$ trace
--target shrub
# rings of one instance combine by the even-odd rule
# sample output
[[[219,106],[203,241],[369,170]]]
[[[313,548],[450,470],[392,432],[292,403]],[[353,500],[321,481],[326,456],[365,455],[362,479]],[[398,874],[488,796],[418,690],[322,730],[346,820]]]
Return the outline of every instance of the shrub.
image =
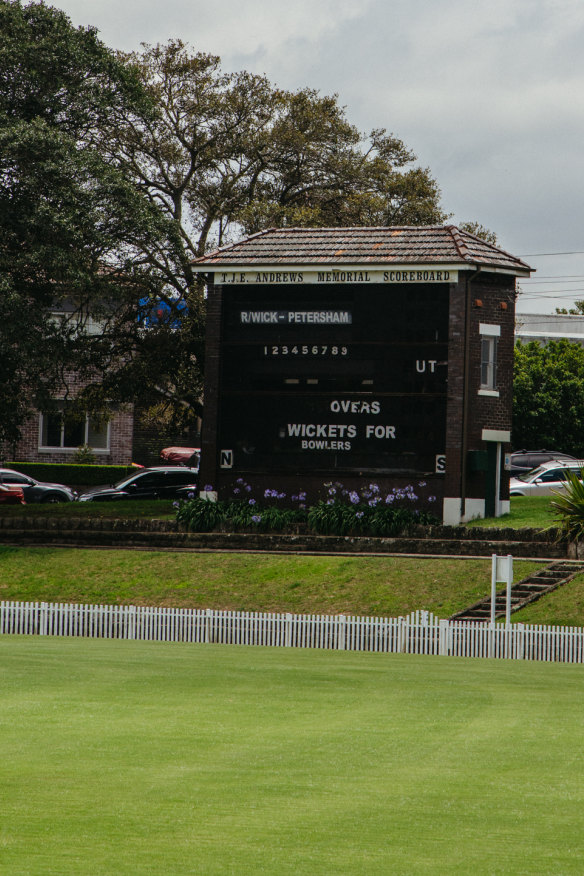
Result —
[[[356,529],[361,529],[361,521],[356,515],[356,507],[337,501],[328,502],[320,501],[308,510],[308,526],[316,533],[327,535],[338,535],[343,536]]]
[[[178,523],[187,527],[190,531],[201,532],[213,531],[224,519],[224,503],[211,501],[197,497],[193,498],[175,503],[176,509],[176,519]]]
[[[581,541],[584,537],[584,484],[581,479],[584,475],[584,469],[578,476],[574,471],[567,470],[566,485],[563,492],[552,491],[555,497],[551,503],[551,509],[560,531],[560,538],[565,538],[572,541]]]
[[[91,448],[86,444],[79,446],[71,458],[73,464],[90,465],[95,464],[96,460],[95,456]]]

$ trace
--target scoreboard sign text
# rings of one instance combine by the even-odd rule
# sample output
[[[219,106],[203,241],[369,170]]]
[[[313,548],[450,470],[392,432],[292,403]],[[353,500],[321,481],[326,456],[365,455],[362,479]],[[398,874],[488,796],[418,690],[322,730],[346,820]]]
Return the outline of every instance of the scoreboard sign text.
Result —
[[[362,280],[358,286],[339,285],[327,288],[297,285],[293,291],[284,284],[250,285],[226,279],[223,289],[223,319],[221,349],[221,395],[218,446],[232,448],[233,471],[346,473],[436,472],[438,457],[444,453],[448,346],[448,286],[442,281],[416,283],[407,289]]]

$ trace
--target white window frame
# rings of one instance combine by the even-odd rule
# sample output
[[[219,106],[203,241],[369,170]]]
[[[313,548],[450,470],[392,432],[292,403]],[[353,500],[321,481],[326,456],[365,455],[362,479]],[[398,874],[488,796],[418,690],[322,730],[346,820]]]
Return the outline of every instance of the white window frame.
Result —
[[[480,365],[480,388],[478,394],[482,396],[498,398],[499,394],[497,387],[498,342],[501,332],[501,326],[497,325],[480,323],[479,328],[480,338],[481,342],[480,347],[481,352]],[[485,380],[483,377],[485,366],[487,371]],[[483,356],[486,349],[487,355]]]
[[[73,453],[78,450],[79,445],[72,446],[64,444],[65,430],[65,422],[63,418],[60,433],[61,441],[60,445],[49,445],[43,443],[44,419],[49,412],[41,412],[39,415],[39,424],[38,447],[39,451],[47,452],[66,453]],[[111,422],[109,419],[106,424],[106,438],[104,447],[95,447],[89,443],[91,420],[90,414],[86,414],[84,425],[84,440],[80,443],[89,446],[92,452],[97,455],[110,453],[111,426]]]

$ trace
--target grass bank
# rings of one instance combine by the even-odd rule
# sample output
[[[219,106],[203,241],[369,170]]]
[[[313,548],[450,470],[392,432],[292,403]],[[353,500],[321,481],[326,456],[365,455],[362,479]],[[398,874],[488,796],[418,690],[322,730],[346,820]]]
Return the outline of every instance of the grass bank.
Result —
[[[426,558],[399,557],[285,555],[140,551],[51,548],[21,548],[0,546],[0,600],[10,600],[85,603],[130,604],[256,611],[288,611],[298,613],[392,616],[405,615],[416,609],[425,609],[445,618],[489,594],[491,559]],[[532,561],[515,561],[514,568],[516,581],[541,565]]]
[[[511,497],[510,503],[511,509],[510,513],[497,518],[486,518],[469,522],[468,526],[472,527],[501,528],[501,527],[546,529],[557,524],[551,510],[551,498],[545,496],[521,497]]]
[[[581,666],[517,662],[212,646],[190,646],[129,642],[2,637],[0,641],[0,728],[2,808],[0,872],[100,876],[133,876],[137,873],[219,876],[238,873],[307,876],[385,876],[391,874],[581,873],[584,854],[584,787],[582,783],[581,706],[584,674]]]

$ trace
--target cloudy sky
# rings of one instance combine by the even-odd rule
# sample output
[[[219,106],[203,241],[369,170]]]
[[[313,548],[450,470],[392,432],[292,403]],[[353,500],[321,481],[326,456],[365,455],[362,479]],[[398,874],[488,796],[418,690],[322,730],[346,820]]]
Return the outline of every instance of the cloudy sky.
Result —
[[[537,268],[531,280],[522,282],[519,311],[550,313],[584,296],[584,50],[584,3],[580,0],[409,0],[193,0],[52,0],[52,4],[66,11],[75,25],[94,25],[107,45],[124,50],[179,37],[198,50],[220,55],[225,71],[244,69],[267,76],[274,84],[293,90],[308,86],[325,93],[337,93],[350,121],[366,132],[375,127],[386,127],[417,154],[420,165],[429,168],[441,187],[443,206],[455,222],[478,221],[497,233],[500,246]]]

